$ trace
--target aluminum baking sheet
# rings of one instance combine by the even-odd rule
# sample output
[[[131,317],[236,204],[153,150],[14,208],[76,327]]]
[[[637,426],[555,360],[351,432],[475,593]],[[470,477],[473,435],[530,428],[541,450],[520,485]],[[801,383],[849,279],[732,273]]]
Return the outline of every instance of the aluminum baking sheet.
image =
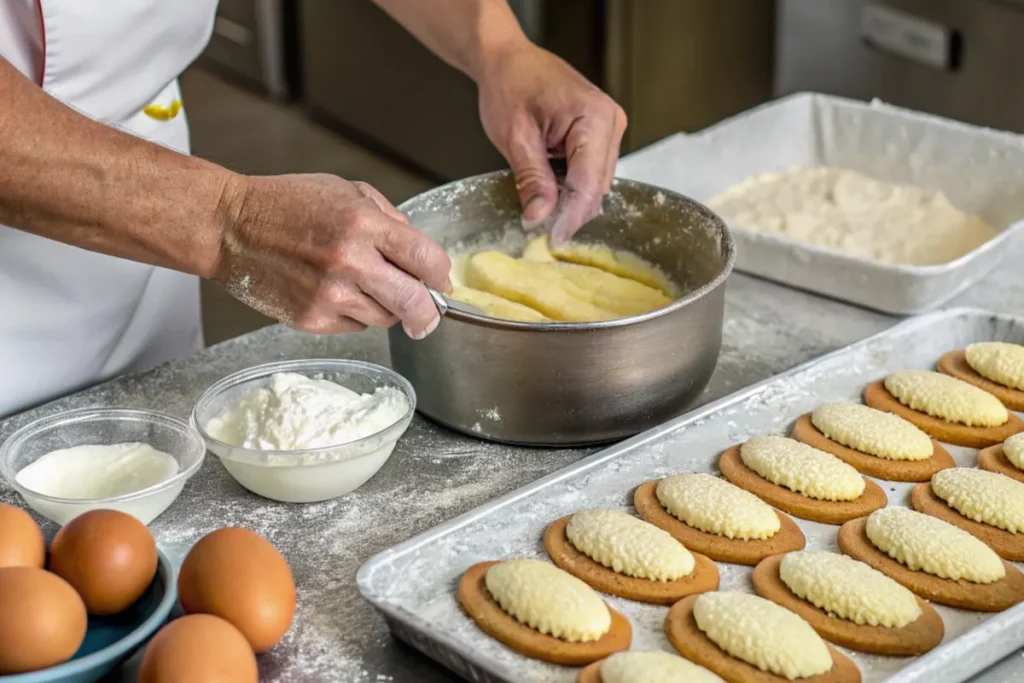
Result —
[[[795,418],[827,401],[857,400],[868,383],[903,368],[931,368],[942,353],[979,341],[997,340],[1024,343],[1024,320],[974,309],[959,309],[925,315],[732,395],[583,460],[373,557],[358,573],[358,588],[384,614],[395,634],[469,680],[495,682],[571,683],[578,670],[524,658],[482,633],[463,612],[455,599],[457,582],[465,569],[477,562],[518,557],[546,558],[541,538],[547,523],[586,508],[607,507],[633,512],[632,490],[647,480],[685,472],[712,472],[719,453],[733,445],[760,434],[786,433]],[[858,663],[866,683],[886,680],[904,683],[935,683],[961,681],[1024,645],[1024,604],[995,616],[935,605],[947,627],[942,646],[919,658],[884,657],[845,651]],[[606,596],[607,601],[627,616],[634,627],[633,649],[672,649],[662,631],[667,608]],[[837,550],[835,539],[838,527],[798,520],[811,549]],[[719,562],[722,590],[752,591],[749,568]],[[906,505],[912,484],[881,482],[892,504]],[[949,447],[959,466],[974,466],[977,450]]]
[[[977,127],[876,102],[868,103],[806,92],[780,99],[731,118],[699,133],[674,135],[621,159],[616,175],[665,187],[703,202],[752,175],[798,165],[831,165],[855,170],[888,181],[943,190],[960,209],[979,214],[1001,231],[997,237],[956,261],[938,266],[912,266],[885,264],[748,229],[729,221],[738,245],[736,269],[887,313],[914,314],[932,309],[981,279],[997,265],[1006,249],[1024,234],[1024,137]]]

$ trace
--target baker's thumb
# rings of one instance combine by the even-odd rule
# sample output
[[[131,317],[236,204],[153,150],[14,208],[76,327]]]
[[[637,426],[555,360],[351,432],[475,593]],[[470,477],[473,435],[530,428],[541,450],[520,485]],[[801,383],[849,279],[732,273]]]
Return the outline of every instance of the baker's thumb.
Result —
[[[533,129],[514,136],[507,151],[506,156],[514,174],[518,192],[523,209],[522,222],[524,229],[529,230],[534,229],[546,221],[554,212],[558,195],[558,186],[548,158],[546,149],[539,130]]]

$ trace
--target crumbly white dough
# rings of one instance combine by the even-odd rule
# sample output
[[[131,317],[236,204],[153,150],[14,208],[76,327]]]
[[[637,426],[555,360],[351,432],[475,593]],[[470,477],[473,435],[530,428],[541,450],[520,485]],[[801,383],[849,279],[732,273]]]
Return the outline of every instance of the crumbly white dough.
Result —
[[[857,624],[897,628],[905,626],[917,620],[923,614],[913,593],[892,579],[864,563],[843,555],[821,551],[801,551],[786,553],[780,564],[780,578],[793,593],[833,616],[851,621]]]
[[[693,571],[695,564],[693,555],[666,531],[621,511],[602,509],[582,511],[571,516],[566,528],[566,536],[573,546],[592,559],[620,574],[657,581],[671,581],[685,577]]]
[[[551,564],[533,559],[515,559],[497,563],[488,569],[485,576],[485,585],[502,609],[522,623],[542,633],[570,642],[590,642],[598,640],[611,629],[611,616],[606,605],[594,590],[584,582]]]
[[[773,435],[752,438],[740,447],[740,456],[744,464],[768,481],[814,499],[832,501],[847,501],[857,499],[865,490],[865,481],[857,470],[834,456],[792,439]]]
[[[942,520],[902,507],[887,507],[871,513],[866,521],[866,534],[873,545],[910,569],[925,572],[943,578],[986,584],[1005,578],[1005,568],[998,555],[985,544],[967,532]]]
[[[996,383],[1015,389],[1024,391],[1024,345],[999,342],[984,342],[969,345],[965,351],[966,360],[969,366],[980,375]]]
[[[720,677],[704,668],[676,655],[661,651],[629,651],[616,653],[603,660],[600,666],[600,675],[601,683],[724,683]]]
[[[1008,419],[1007,410],[995,397],[979,388],[957,379],[937,372],[918,370],[902,370],[889,375],[884,381],[885,388],[902,403],[910,408],[947,421],[972,426],[990,427],[1004,425]]]
[[[931,486],[936,495],[965,517],[1015,533],[1024,532],[1024,484],[1001,474],[973,468],[952,468],[935,473],[931,480]]]
[[[1024,433],[1020,433],[1012,436],[1005,440],[1002,447],[1004,453],[1009,461],[1017,468],[1024,470]]]
[[[906,185],[894,185],[850,170],[828,167],[799,167],[752,176],[711,199],[709,206],[744,228],[767,233],[885,263],[928,265],[947,263],[972,251],[996,235],[996,230],[981,218],[958,210],[942,192]]]
[[[708,474],[700,473],[673,476],[661,480],[656,487],[656,494],[660,502],[671,514],[690,526],[706,532],[732,539],[749,540],[770,538],[782,528],[778,517],[772,508],[752,494],[720,478]]]
[[[833,403],[820,406],[812,413],[811,420],[813,425],[829,439],[849,448],[885,459],[897,461],[919,461],[931,457],[934,449],[930,437],[908,421],[898,416],[860,404],[848,403]]]
[[[360,394],[329,380],[308,377],[302,374],[285,372],[272,375],[266,385],[253,389],[232,406],[209,421],[205,428],[211,436],[227,444],[248,449],[274,451],[319,449],[348,443],[380,432],[393,425],[409,412],[410,404],[405,394],[395,387],[381,387],[372,393]],[[310,454],[309,460],[316,461],[321,454]]]
[[[831,669],[833,662],[824,642],[809,624],[795,613],[758,596],[736,592],[712,592],[699,595],[694,604],[694,616],[697,626],[711,640],[728,654],[760,669],[791,680],[823,674]]]

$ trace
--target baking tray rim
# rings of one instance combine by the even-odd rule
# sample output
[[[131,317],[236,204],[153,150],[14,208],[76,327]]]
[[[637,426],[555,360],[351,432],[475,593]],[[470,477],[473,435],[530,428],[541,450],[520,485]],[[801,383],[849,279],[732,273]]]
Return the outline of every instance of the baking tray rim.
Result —
[[[731,393],[635,436],[583,458],[429,529],[372,556],[359,568],[356,578],[357,588],[362,596],[385,615],[388,621],[395,619],[455,652],[467,662],[476,662],[476,656],[468,646],[444,632],[431,629],[432,623],[417,614],[388,603],[384,596],[379,596],[372,586],[373,574],[393,559],[413,551],[435,540],[555,483],[593,469],[676,430],[685,424],[697,421],[734,403],[752,398],[774,383],[805,371],[817,365],[866,347],[888,336],[932,324],[938,320],[966,316],[980,316],[1016,322],[1024,327],[1024,318],[979,307],[954,307],[931,312],[898,322],[890,327],[864,338],[801,363],[789,369]],[[995,636],[1014,627],[1024,627],[1024,602],[989,618],[960,636],[915,659],[895,674],[900,677],[913,676],[915,669],[927,666],[928,660],[967,637]],[[1014,648],[1001,653],[971,675],[976,674],[1024,644],[1024,634]]]

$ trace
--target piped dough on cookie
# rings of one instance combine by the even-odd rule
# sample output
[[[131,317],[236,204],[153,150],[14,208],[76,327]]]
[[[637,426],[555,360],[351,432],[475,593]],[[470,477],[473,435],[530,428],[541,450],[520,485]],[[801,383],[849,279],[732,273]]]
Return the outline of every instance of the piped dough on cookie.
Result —
[[[760,669],[789,679],[806,678],[827,672],[832,666],[831,657],[823,641],[806,622],[794,613],[757,596],[736,592],[716,592],[699,596],[694,604],[694,617],[698,627],[719,647],[730,655]]]
[[[982,342],[961,350],[954,350],[942,355],[937,362],[937,369],[941,372],[971,384],[993,395],[1011,410],[1024,411],[1024,346],[999,342]]]
[[[903,507],[894,507],[877,511],[868,517],[866,523],[866,535],[874,546],[911,570],[922,571],[942,578],[985,584],[1005,578],[1005,569],[999,557],[986,545],[966,532],[948,523]]]
[[[929,483],[921,483],[911,491],[911,503],[916,510],[950,523],[968,532],[987,545],[1003,558],[1016,562],[1024,561],[1024,483],[998,473],[968,468],[955,468],[937,473]]]
[[[875,483],[864,478],[856,469],[830,454],[790,438],[775,435],[756,437],[723,453],[718,464],[723,476],[736,485],[756,495],[771,504],[795,516],[824,523],[840,524],[884,506],[887,501],[885,494]]]
[[[1024,574],[1012,564],[1001,560],[989,548],[966,532],[950,524],[906,508],[886,508],[867,517],[852,520],[841,527],[837,537],[839,548],[843,553],[863,562],[892,578],[921,597],[936,603],[972,610],[990,612],[1002,611],[1024,600]]]
[[[815,552],[794,552],[766,558],[755,569],[751,579],[758,594],[800,615],[825,639],[842,646],[869,653],[893,655],[918,655],[933,649],[941,642],[945,630],[941,618],[929,605],[897,582],[866,564],[843,555],[819,551]]]
[[[556,565],[598,590],[630,599],[657,604],[671,604],[685,596],[716,589],[719,583],[719,573],[713,562],[705,556],[692,553],[669,533],[658,527],[617,510],[594,509],[580,512],[553,522],[545,532],[544,543],[549,556]]]
[[[975,372],[987,379],[1009,388],[1024,391],[1024,345],[999,342],[983,342],[970,345],[965,349],[966,361]]]
[[[522,623],[539,632],[570,642],[590,642],[598,640],[610,630],[611,618],[608,608],[598,595],[588,585],[553,565],[538,560],[520,559],[500,562],[488,569],[484,582],[491,595],[503,610]]]
[[[667,532],[621,511],[597,509],[579,512],[571,516],[566,527],[566,536],[578,550],[602,565],[624,575],[656,581],[672,581],[686,576],[692,572],[695,565],[693,555]]]
[[[890,375],[883,380],[867,387],[864,394],[865,402],[871,407],[898,415],[909,421],[939,441],[970,447],[982,448],[999,443],[1008,437],[1024,430],[1024,421],[1010,411],[993,395],[973,385],[942,373],[920,370],[903,370]]]
[[[606,659],[589,666],[580,673],[577,683],[724,683],[722,678],[706,669],[679,656],[661,651],[631,651],[613,654]]]
[[[585,583],[553,565],[534,559],[513,559],[499,562],[481,562],[467,569],[459,584],[458,594],[460,603],[467,613],[484,632],[522,654],[558,664],[582,666],[629,648],[632,638],[631,626],[624,616],[611,608]]]
[[[811,683],[853,683],[862,680],[857,667],[849,659],[824,642],[809,624],[796,614],[772,602],[751,594],[734,592],[713,592],[681,600],[670,609],[666,621],[665,629],[670,642],[688,659],[713,671],[731,683],[774,683],[783,681],[802,680]]]
[[[914,410],[948,422],[974,427],[996,427],[1005,424],[1008,418],[1007,410],[994,396],[972,385],[940,373],[921,370],[903,370],[889,375],[884,381],[885,389],[904,405]]]
[[[833,455],[865,475],[892,481],[928,481],[936,471],[955,466],[955,461],[945,449],[916,426],[899,416],[860,404],[848,403],[831,403],[820,406],[812,412],[798,418],[792,430],[792,438]]]
[[[920,618],[922,612],[913,593],[868,565],[845,556],[823,551],[804,551],[785,554],[780,563],[779,575],[784,584],[797,596],[834,615],[857,624],[900,628]]]
[[[691,550],[705,555],[713,560],[751,565],[770,555],[803,548],[805,543],[804,536],[793,520],[772,508],[756,496],[719,477],[701,473],[679,475],[645,483],[634,493],[634,503],[642,519],[665,530]]]
[[[748,540],[769,538],[780,530],[780,521],[770,506],[752,494],[720,478],[702,473],[676,476],[663,479],[657,484],[656,493],[661,504],[678,519],[702,531],[732,539]]]
[[[749,440],[740,446],[740,456],[744,465],[775,485],[784,487],[808,497],[825,501],[851,501],[861,496],[865,489],[865,480],[855,469],[829,454],[792,439],[780,436],[761,436]]]
[[[932,440],[925,433],[903,418],[859,404],[849,403],[832,403],[820,406],[811,413],[811,420],[814,426],[828,438],[852,449],[890,461],[918,461],[930,458],[933,454]]]

